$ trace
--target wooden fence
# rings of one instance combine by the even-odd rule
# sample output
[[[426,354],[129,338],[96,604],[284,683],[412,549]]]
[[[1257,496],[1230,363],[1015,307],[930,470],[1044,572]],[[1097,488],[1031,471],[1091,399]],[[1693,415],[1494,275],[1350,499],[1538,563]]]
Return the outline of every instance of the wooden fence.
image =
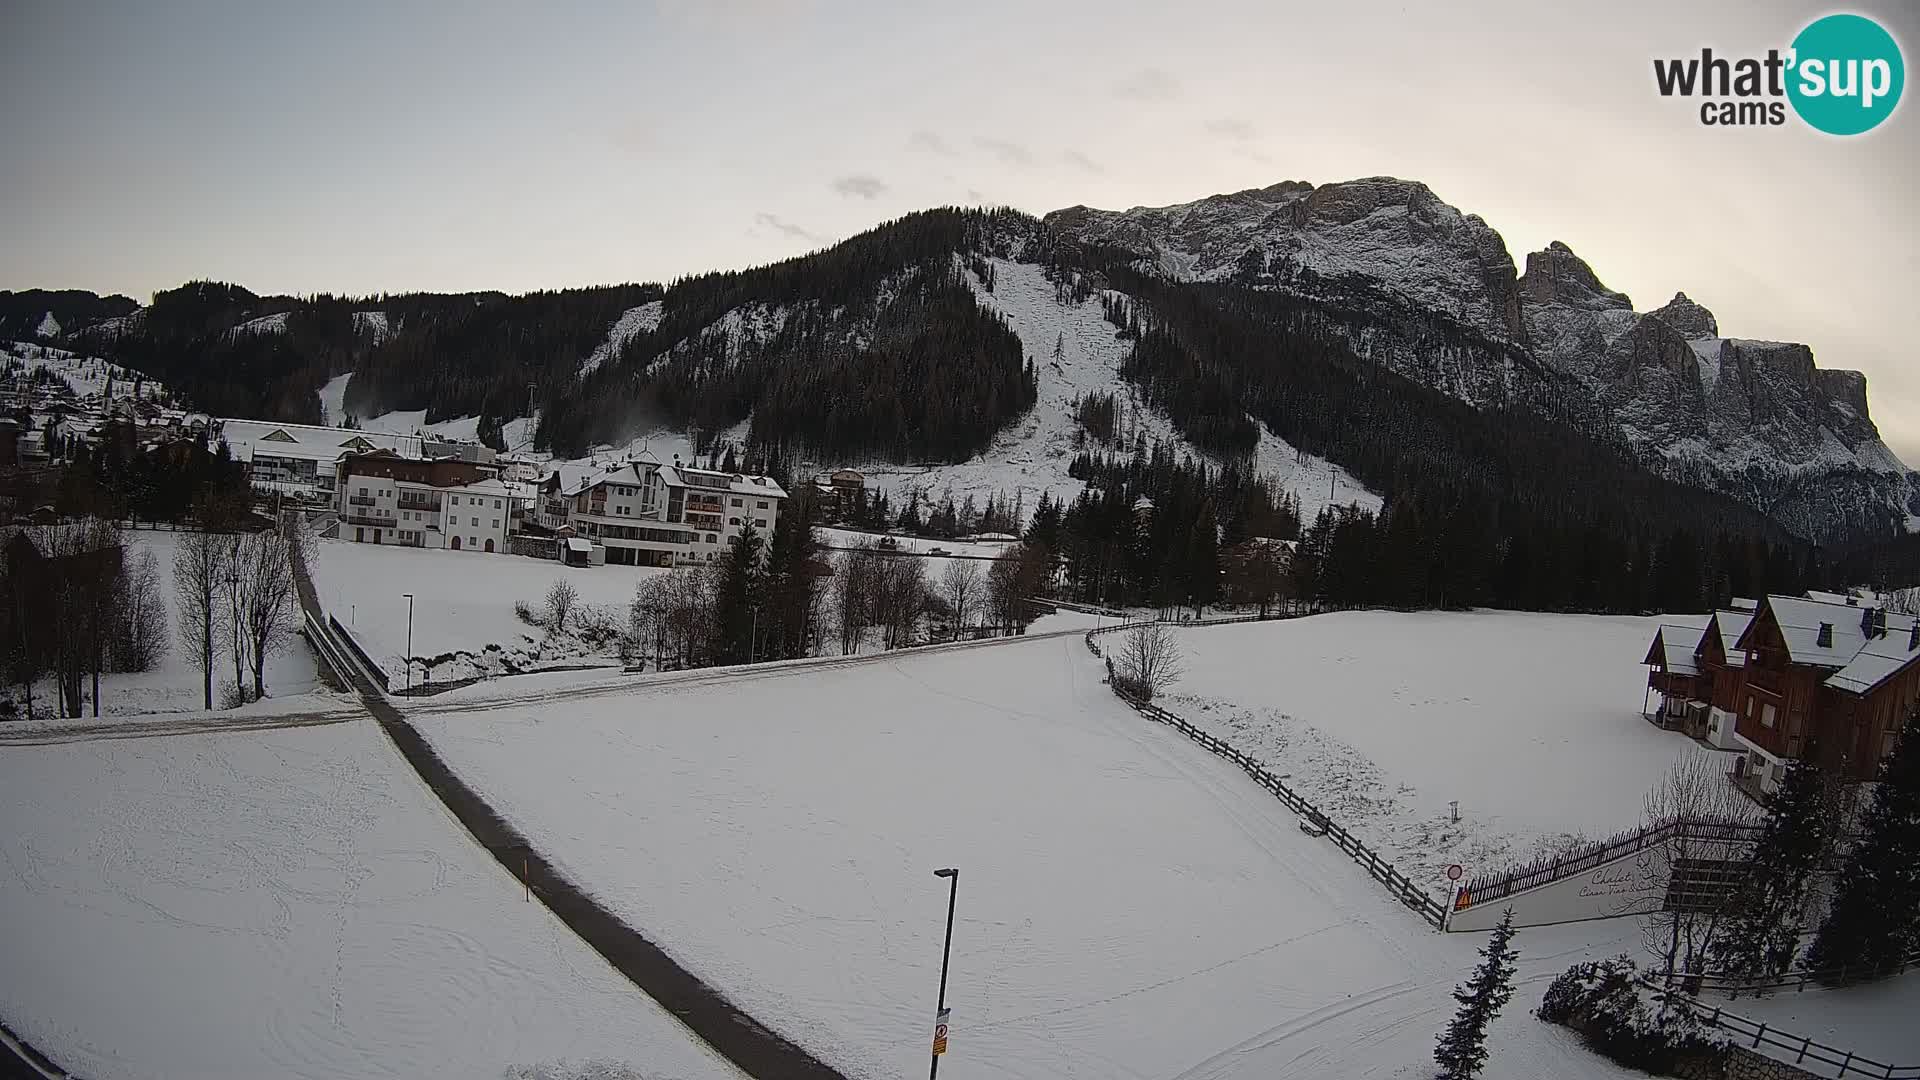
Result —
[[[1679,820],[1626,831],[1577,851],[1527,864],[1521,867],[1469,880],[1458,893],[1455,904],[1456,910],[1494,902],[1524,891],[1583,873],[1619,858],[1663,844],[1676,835],[1697,839],[1735,842],[1756,839],[1762,827],[1756,824]]]
[[[1436,928],[1443,928],[1447,913],[1445,905],[1409,880],[1393,866],[1246,753],[1164,709],[1126,695],[1115,686],[1115,694],[1140,714],[1174,728],[1211,752],[1235,764],[1301,818],[1315,833],[1328,837],[1394,897]],[[1085,634],[1089,649],[1097,656],[1102,655],[1094,637],[1152,623],[1152,619],[1097,629]],[[1257,621],[1259,615],[1216,620],[1227,622]]]
[[[1916,949],[1899,958],[1890,971],[1879,964],[1858,968],[1843,964],[1815,970],[1797,970],[1778,976],[1746,978],[1709,974],[1693,974],[1668,970],[1650,972],[1647,978],[1659,981],[1664,986],[1681,985],[1695,992],[1709,990],[1733,995],[1789,988],[1801,993],[1810,983],[1822,986],[1839,986],[1873,979],[1894,977],[1920,968],[1920,949]]]
[[[1882,1080],[1920,1080],[1920,1065],[1888,1065],[1860,1056],[1854,1052],[1774,1029],[1770,1025],[1728,1012],[1719,1006],[1711,1008],[1687,994],[1660,989],[1649,980],[1644,980],[1656,999],[1673,1003],[1693,1014],[1708,1026],[1725,1031],[1753,1049],[1768,1047],[1793,1055],[1789,1063],[1803,1067],[1811,1063],[1834,1068],[1836,1078],[1854,1075]],[[1768,1055],[1776,1060],[1787,1061],[1785,1055]]]

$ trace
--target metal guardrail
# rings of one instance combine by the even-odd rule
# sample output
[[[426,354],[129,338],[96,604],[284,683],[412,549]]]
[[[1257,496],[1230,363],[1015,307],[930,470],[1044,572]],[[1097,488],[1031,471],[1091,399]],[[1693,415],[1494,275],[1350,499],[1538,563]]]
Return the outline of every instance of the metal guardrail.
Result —
[[[1920,1080],[1920,1065],[1890,1065],[1871,1060],[1854,1052],[1774,1029],[1769,1025],[1714,1007],[1710,1012],[1705,1004],[1685,993],[1661,989],[1643,977],[1642,983],[1653,990],[1656,999],[1675,1003],[1695,1016],[1708,1026],[1726,1031],[1745,1041],[1751,1039],[1750,1048],[1771,1047],[1794,1055],[1791,1064],[1817,1063],[1837,1069],[1836,1077],[1855,1075],[1882,1080]]]
[[[381,666],[375,662],[350,631],[333,616],[327,615],[327,636],[344,647],[358,663],[365,675],[384,693],[391,693],[389,677]]]
[[[1174,728],[1209,751],[1233,763],[1324,836],[1328,838],[1388,890],[1390,894],[1436,928],[1443,929],[1448,913],[1445,905],[1400,873],[1393,865],[1295,791],[1248,754],[1158,706],[1129,697],[1114,686],[1116,696],[1143,715]],[[1156,620],[1145,620],[1089,630],[1084,637],[1089,648],[1096,656],[1102,655],[1094,637],[1151,624]],[[1258,621],[1258,616],[1211,620],[1207,623]]]

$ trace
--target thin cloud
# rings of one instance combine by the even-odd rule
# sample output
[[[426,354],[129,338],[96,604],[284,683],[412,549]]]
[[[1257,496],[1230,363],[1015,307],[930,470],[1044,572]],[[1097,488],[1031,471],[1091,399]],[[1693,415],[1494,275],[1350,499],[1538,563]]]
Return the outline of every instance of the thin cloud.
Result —
[[[837,178],[832,181],[831,187],[837,193],[845,197],[872,200],[888,190],[888,185],[876,177],[868,174],[856,174]]]
[[[1253,139],[1256,133],[1252,126],[1243,120],[1235,118],[1221,118],[1210,122],[1204,127],[1207,132],[1218,137],[1234,141],[1247,141]]]
[[[980,136],[974,138],[973,142],[975,146],[992,154],[1005,164],[1020,166],[1030,166],[1033,162],[1033,155],[1027,147],[1018,143],[1002,139]]]
[[[940,135],[930,130],[917,129],[911,135],[907,143],[910,149],[936,154],[942,156],[953,156],[955,152]]]
[[[1248,146],[1236,146],[1231,151],[1235,156],[1261,164],[1272,164],[1272,158],[1260,151]]]
[[[760,212],[755,215],[756,224],[774,229],[791,237],[817,244],[823,242],[823,238],[816,234],[767,212]]]
[[[1180,92],[1179,83],[1173,76],[1161,69],[1149,67],[1136,71],[1114,86],[1115,96],[1138,101],[1166,101],[1178,96]]]
[[[1084,154],[1076,150],[1067,150],[1063,156],[1068,163],[1090,173],[1103,173],[1105,168]]]
[[[977,205],[983,205],[988,201],[983,192],[972,188],[966,188],[966,196],[969,203]]]

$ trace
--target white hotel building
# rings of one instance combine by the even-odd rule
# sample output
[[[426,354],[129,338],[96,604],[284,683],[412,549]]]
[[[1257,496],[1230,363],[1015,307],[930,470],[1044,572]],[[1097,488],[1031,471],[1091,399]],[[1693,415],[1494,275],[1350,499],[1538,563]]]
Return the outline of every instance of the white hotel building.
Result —
[[[604,471],[591,472],[571,467],[554,470],[540,485],[533,516],[540,525],[556,531],[566,529],[605,548],[606,563],[653,566],[689,565],[713,562],[749,524],[769,540],[787,495],[782,486],[767,477],[724,473],[674,464],[665,466],[647,456]]]

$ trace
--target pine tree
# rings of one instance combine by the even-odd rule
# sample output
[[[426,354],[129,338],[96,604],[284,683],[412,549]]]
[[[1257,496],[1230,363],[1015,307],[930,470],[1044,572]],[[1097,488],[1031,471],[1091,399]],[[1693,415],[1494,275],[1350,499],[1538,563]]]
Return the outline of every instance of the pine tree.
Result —
[[[1809,742],[1802,756],[1791,765],[1781,786],[1767,801],[1769,816],[1755,848],[1726,930],[1710,945],[1710,954],[1722,973],[1738,978],[1763,978],[1783,974],[1790,968],[1798,947],[1811,879],[1836,838],[1832,781],[1819,764],[1817,745]]]
[[[761,651],[769,657],[794,658],[805,656],[820,586],[813,573],[819,543],[811,525],[811,497],[801,487],[776,521],[768,559],[765,618],[770,625],[762,636],[771,635],[768,648]]]
[[[716,647],[715,661],[722,664],[745,663],[755,658],[754,639],[757,634],[762,587],[760,556],[763,544],[760,535],[753,525],[747,523],[726,553],[721,568],[715,603]]]
[[[1512,925],[1513,911],[1509,908],[1493,932],[1487,946],[1480,951],[1483,960],[1467,983],[1457,988],[1453,995],[1460,1007],[1455,1017],[1438,1041],[1434,1056],[1446,1080],[1468,1080],[1478,1072],[1487,1059],[1486,1038],[1488,1026],[1512,996],[1517,953],[1509,944],[1515,932]]]
[[[1872,802],[1862,820],[1861,837],[1840,871],[1833,904],[1808,951],[1805,966],[1827,985],[1881,977],[1898,970],[1904,957],[1920,946],[1920,708],[1910,710],[1893,752],[1882,764]]]

